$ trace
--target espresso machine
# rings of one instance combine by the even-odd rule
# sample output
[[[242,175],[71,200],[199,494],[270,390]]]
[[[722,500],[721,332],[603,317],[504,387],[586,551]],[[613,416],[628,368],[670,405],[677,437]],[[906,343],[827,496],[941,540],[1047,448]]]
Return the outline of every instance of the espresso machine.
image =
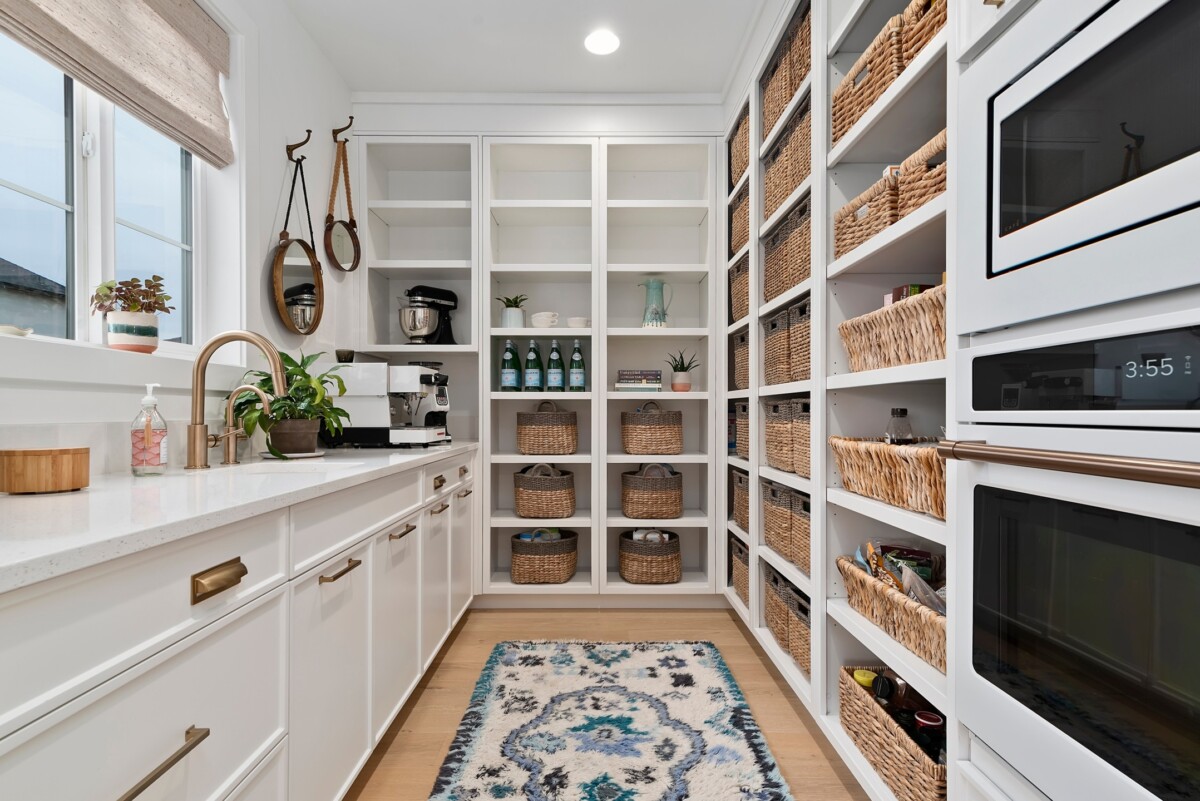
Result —
[[[424,447],[450,443],[451,439],[446,424],[449,409],[448,376],[440,372],[440,364],[423,362],[400,366],[392,366],[385,363],[355,363],[343,365],[339,372],[347,391],[336,402],[351,415],[339,436],[330,436],[322,429],[322,440],[330,447],[345,445],[360,447]]]
[[[454,338],[451,321],[452,312],[458,308],[457,294],[449,290],[423,285],[419,285],[406,290],[407,305],[403,305],[399,310],[400,327],[404,335],[409,338],[410,344],[424,344],[453,345],[457,344]],[[397,298],[404,304],[404,299]]]

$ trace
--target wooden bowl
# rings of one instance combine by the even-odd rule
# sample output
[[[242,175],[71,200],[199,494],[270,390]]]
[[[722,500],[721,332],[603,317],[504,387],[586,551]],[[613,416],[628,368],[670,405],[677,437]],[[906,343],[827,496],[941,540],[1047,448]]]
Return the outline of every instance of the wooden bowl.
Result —
[[[52,493],[78,490],[89,486],[90,471],[89,464],[90,452],[88,447],[75,448],[25,449],[0,450],[0,492],[15,494]]]

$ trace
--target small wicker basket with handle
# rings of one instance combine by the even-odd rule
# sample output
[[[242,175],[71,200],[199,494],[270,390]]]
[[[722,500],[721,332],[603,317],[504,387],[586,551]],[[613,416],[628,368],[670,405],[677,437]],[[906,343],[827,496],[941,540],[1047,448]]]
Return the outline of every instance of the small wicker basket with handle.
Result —
[[[565,455],[574,454],[578,447],[578,433],[577,414],[573,411],[559,411],[553,401],[546,400],[539,403],[536,412],[517,412],[517,447],[520,454],[527,455]]]
[[[660,464],[648,464],[639,471],[623,472],[621,478],[621,500],[623,516],[636,519],[665,519],[682,517],[683,511],[683,477],[681,473],[673,472],[668,466]]]
[[[526,518],[549,519],[571,517],[576,511],[576,496],[573,473],[559,470],[548,464],[539,463],[514,474],[514,511],[517,516]]]
[[[664,584],[677,583],[682,580],[682,562],[679,536],[673,532],[659,530],[660,534],[666,535],[667,539],[663,542],[651,542],[634,540],[632,531],[622,532],[619,537],[619,573],[622,579],[631,584]]]
[[[633,455],[675,455],[683,452],[683,433],[682,412],[663,410],[656,401],[646,401],[638,412],[621,412],[621,429],[622,443],[625,453]]]
[[[572,531],[560,531],[560,540],[540,541],[521,540],[518,535],[513,535],[511,541],[512,555],[510,573],[513,584],[561,584],[570,580],[576,573],[578,556],[578,534]]]

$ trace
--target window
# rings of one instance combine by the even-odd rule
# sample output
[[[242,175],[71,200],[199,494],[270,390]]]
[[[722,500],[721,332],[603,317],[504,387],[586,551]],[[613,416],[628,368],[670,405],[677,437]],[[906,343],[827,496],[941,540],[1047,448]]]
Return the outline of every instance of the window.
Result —
[[[175,312],[160,318],[162,342],[193,343],[195,308],[193,244],[195,240],[193,158],[185,149],[66,76],[12,40],[0,35],[0,322],[32,327],[38,335],[85,339],[89,328],[85,323],[91,289],[102,280],[162,275]],[[87,232],[101,241],[85,243]],[[87,133],[86,147],[75,147]]]

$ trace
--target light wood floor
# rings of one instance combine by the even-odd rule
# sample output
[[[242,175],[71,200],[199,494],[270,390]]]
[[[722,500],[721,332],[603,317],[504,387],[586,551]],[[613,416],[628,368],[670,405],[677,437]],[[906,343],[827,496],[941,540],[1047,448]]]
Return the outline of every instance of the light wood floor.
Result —
[[[488,654],[498,641],[524,639],[584,639],[605,641],[710,640],[719,648],[742,690],[797,801],[866,801],[866,797],[798,700],[731,612],[719,610],[507,610],[469,612],[371,757],[347,797],[348,801],[426,801]],[[695,799],[699,801],[727,801],[723,799]]]

